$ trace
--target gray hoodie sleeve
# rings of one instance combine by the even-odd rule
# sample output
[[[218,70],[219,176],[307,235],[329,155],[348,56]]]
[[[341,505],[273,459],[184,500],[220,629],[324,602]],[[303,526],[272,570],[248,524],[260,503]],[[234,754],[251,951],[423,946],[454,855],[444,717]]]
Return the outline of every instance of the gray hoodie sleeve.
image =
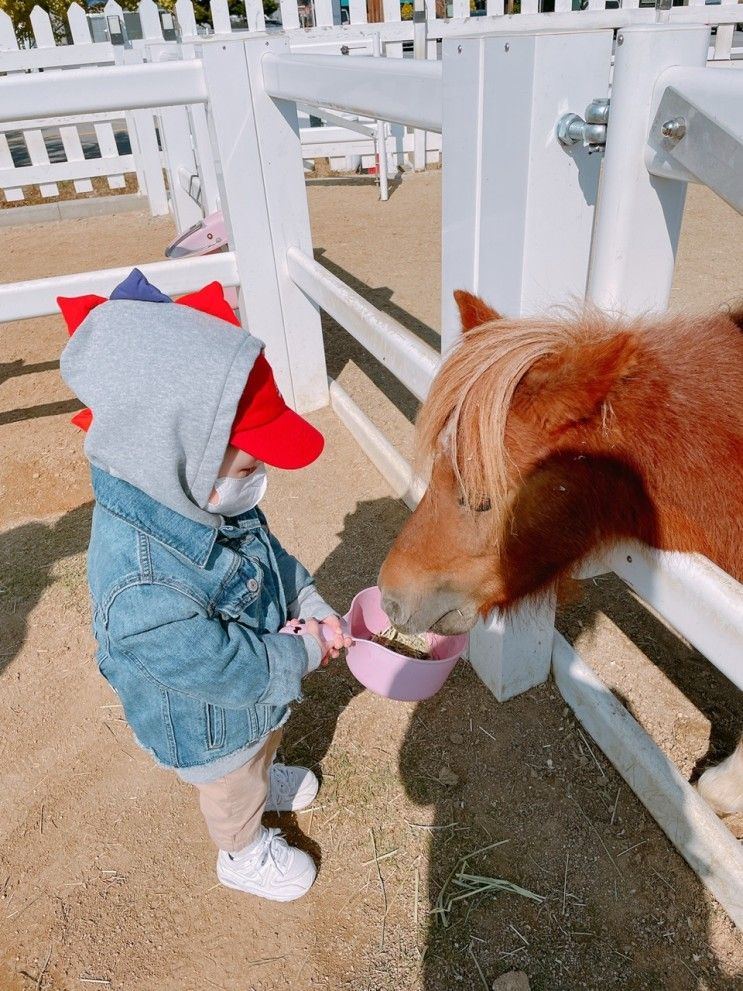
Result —
[[[302,619],[313,618],[321,620],[335,614],[335,610],[321,597],[314,584],[312,577],[305,567],[292,555],[286,551],[278,539],[269,530],[269,537],[283,586],[287,595],[289,617]],[[261,517],[265,522],[265,518],[261,513]]]
[[[221,707],[237,709],[259,704],[286,705],[301,697],[301,678],[310,670],[314,670],[320,663],[320,645],[313,639],[278,633],[260,637],[252,630],[236,622],[209,616],[194,599],[166,585],[136,585],[123,590],[114,600],[108,615],[108,635],[140,671],[161,686]]]
[[[310,584],[301,590],[297,598],[288,607],[291,617],[303,619],[313,618],[319,621],[326,619],[329,615],[337,615],[336,611],[323,598],[317,590],[314,584]]]

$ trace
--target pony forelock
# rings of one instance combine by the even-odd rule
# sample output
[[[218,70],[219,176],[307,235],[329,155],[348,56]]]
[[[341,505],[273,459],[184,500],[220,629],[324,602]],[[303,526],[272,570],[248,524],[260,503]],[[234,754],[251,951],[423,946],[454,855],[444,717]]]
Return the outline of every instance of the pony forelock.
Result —
[[[439,450],[447,452],[465,498],[471,506],[488,499],[501,501],[506,499],[510,488],[513,469],[509,462],[505,440],[508,416],[516,389],[529,370],[539,360],[555,355],[588,339],[596,339],[611,333],[610,320],[595,312],[566,310],[555,317],[511,320],[502,319],[469,331],[441,367],[417,420],[419,462],[430,462]]]

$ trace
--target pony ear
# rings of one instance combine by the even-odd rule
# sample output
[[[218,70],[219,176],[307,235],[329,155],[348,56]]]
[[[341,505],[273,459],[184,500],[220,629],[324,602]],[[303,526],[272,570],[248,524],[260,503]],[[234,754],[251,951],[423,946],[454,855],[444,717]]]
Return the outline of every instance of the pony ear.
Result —
[[[474,328],[501,318],[500,314],[478,297],[464,290],[455,290],[454,297],[459,310],[463,334]]]
[[[730,318],[738,327],[743,332],[743,304],[739,304],[732,308],[730,314]]]
[[[515,402],[531,416],[535,417],[549,433],[558,432],[582,421],[588,421],[600,414],[605,403],[630,378],[639,366],[639,341],[633,333],[620,333],[610,339],[569,349],[536,362],[520,382],[515,395]]]

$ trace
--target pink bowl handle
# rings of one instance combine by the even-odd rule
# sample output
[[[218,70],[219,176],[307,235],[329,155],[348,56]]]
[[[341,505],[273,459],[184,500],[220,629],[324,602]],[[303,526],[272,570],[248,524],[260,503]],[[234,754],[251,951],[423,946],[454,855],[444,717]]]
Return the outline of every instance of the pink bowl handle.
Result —
[[[279,633],[295,635],[301,635],[301,631],[304,627],[299,627],[299,624],[292,623],[288,623],[278,631]],[[328,626],[321,622],[320,625],[320,631],[324,640],[329,643],[335,639],[335,632]],[[348,624],[345,617],[341,617],[341,628],[345,636],[350,636]],[[299,633],[295,631],[299,628]]]

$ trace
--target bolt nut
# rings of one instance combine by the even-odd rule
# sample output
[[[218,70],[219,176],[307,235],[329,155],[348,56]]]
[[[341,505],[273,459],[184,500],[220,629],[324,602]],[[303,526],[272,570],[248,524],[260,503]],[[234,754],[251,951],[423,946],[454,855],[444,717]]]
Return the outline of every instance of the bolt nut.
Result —
[[[589,124],[608,125],[610,105],[610,100],[607,98],[595,98],[588,106],[585,113],[585,119]]]
[[[661,132],[664,137],[675,142],[680,141],[685,135],[687,131],[687,121],[682,115],[668,120],[664,122],[661,127]]]
[[[583,130],[585,123],[581,117],[574,113],[566,113],[560,117],[557,126],[557,136],[560,143],[566,146],[571,146],[580,142],[583,140]]]

